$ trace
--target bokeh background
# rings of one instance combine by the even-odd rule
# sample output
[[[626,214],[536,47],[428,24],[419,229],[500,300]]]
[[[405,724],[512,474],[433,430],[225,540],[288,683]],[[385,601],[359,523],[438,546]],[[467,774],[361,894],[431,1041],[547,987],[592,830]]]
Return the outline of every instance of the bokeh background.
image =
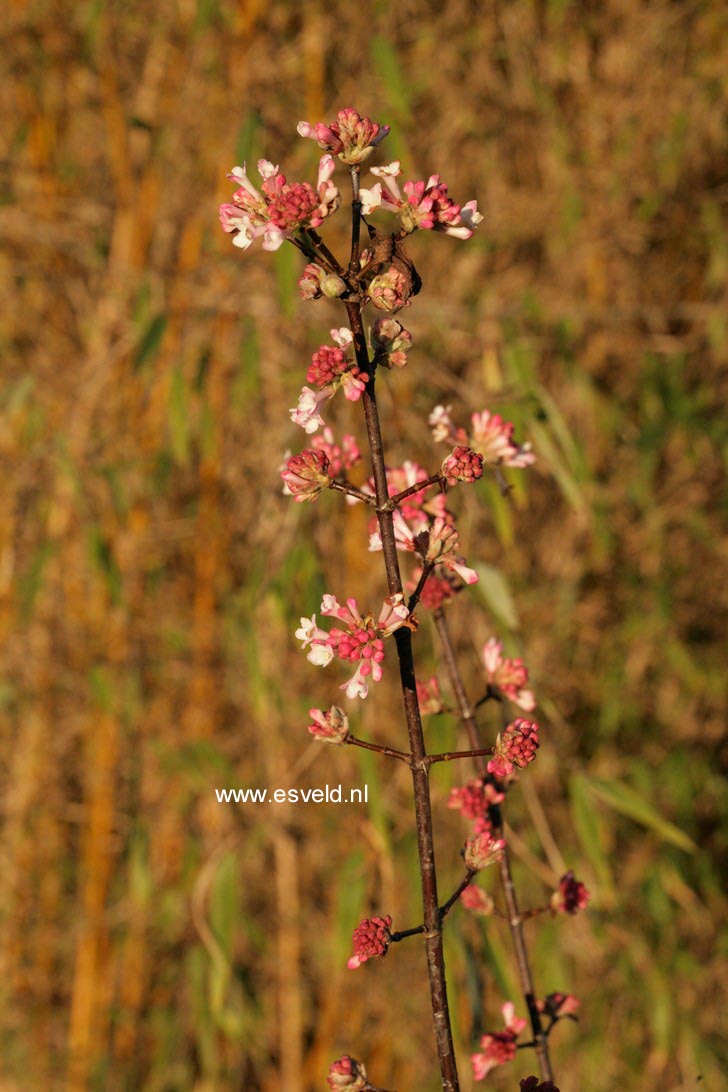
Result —
[[[539,455],[506,502],[490,480],[454,496],[466,556],[484,577],[449,613],[472,697],[482,690],[477,648],[493,632],[530,664],[545,743],[509,804],[517,881],[525,905],[539,904],[567,866],[594,890],[588,915],[528,925],[539,992],[570,990],[583,1000],[580,1024],[561,1024],[552,1037],[556,1071],[563,1091],[725,1088],[725,699],[726,543],[724,473],[728,346],[728,9],[718,0],[348,2],[13,0],[2,28],[0,266],[2,371],[0,548],[2,883],[0,887],[0,1088],[164,1092],[323,1090],[328,1064],[346,1049],[365,1060],[374,1081],[401,1091],[438,1089],[422,951],[416,940],[355,973],[344,969],[354,923],[368,912],[390,913],[401,928],[420,918],[408,774],[350,749],[317,748],[305,731],[307,707],[335,699],[340,673],[314,671],[297,649],[292,630],[326,590],[377,605],[384,589],[380,558],[366,554],[366,515],[328,496],[312,507],[281,497],[277,466],[304,438],[288,421],[310,354],[342,320],[335,303],[298,300],[298,252],[235,251],[216,223],[231,166],[266,155],[294,178],[314,178],[318,150],[294,129],[349,104],[394,127],[378,161],[400,157],[409,177],[440,171],[460,201],[477,197],[486,220],[470,243],[422,233],[410,245],[425,288],[405,318],[417,344],[407,368],[379,384],[390,459],[435,464],[425,416],[441,400],[460,418],[483,406],[511,417]],[[518,1002],[507,932],[457,912],[450,921],[447,956],[464,1089],[471,1089],[467,1057],[507,996]],[[369,806],[219,806],[215,787],[317,785],[369,786]],[[457,771],[441,766],[432,780],[442,889],[456,884],[464,825],[445,805]],[[354,717],[357,732],[398,746],[405,736],[390,663],[389,675]],[[536,1066],[526,1055],[488,1078],[493,1089],[511,1089]],[[438,670],[432,627],[425,617],[416,641],[421,673]],[[426,728],[433,748],[458,743],[455,719],[442,716]],[[358,405],[332,406],[334,427],[362,434]],[[332,220],[326,240],[343,253],[347,216]]]

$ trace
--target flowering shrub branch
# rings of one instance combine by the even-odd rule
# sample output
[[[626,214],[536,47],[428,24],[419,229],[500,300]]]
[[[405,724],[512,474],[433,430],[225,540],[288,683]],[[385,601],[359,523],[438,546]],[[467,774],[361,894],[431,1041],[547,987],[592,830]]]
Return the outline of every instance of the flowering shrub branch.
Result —
[[[322,151],[316,183],[291,182],[268,160],[259,161],[260,189],[251,183],[245,166],[234,168],[229,177],[236,185],[231,202],[220,207],[220,222],[237,247],[246,251],[258,238],[269,252],[289,241],[308,260],[298,284],[303,300],[341,300],[347,319],[313,355],[291,420],[310,437],[309,446],[296,455],[288,453],[280,470],[285,492],[299,503],[316,501],[327,490],[345,494],[348,503],[363,503],[373,510],[369,528],[369,551],[382,553],[388,593],[378,612],[362,611],[355,599],[324,595],[317,614],[302,618],[295,635],[313,666],[345,663],[353,674],[339,686],[349,701],[365,700],[382,675],[387,645],[396,651],[408,742],[407,751],[362,739],[351,733],[348,714],[338,706],[310,709],[309,733],[324,744],[356,746],[405,763],[411,772],[424,920],[412,928],[393,932],[391,915],[367,917],[354,928],[350,969],[386,955],[391,945],[419,935],[425,948],[434,1031],[443,1092],[458,1092],[459,1082],[450,1019],[443,951],[443,924],[458,903],[471,913],[505,918],[510,928],[527,1019],[517,1015],[512,1001],[503,1005],[504,1029],[485,1034],[471,1060],[477,1081],[527,1047],[535,1051],[541,1079],[529,1076],[520,1085],[534,1092],[556,1092],[547,1042],[551,1029],[563,1018],[573,1019],[578,1000],[558,992],[537,999],[522,924],[545,911],[570,915],[585,907],[590,895],[570,872],[563,876],[548,905],[521,912],[513,881],[501,810],[508,790],[538,755],[540,725],[522,716],[506,718],[510,705],[529,715],[537,706],[523,661],[504,657],[501,643],[493,637],[482,648],[485,693],[471,706],[447,626],[445,606],[479,577],[462,556],[455,518],[447,506],[449,491],[492,474],[504,493],[509,487],[502,468],[525,469],[535,461],[529,444],[514,441],[514,425],[486,409],[472,414],[467,428],[454,424],[450,406],[437,405],[428,418],[434,441],[450,448],[434,474],[409,461],[398,468],[387,464],[377,398],[377,373],[406,367],[413,343],[411,334],[394,315],[410,306],[422,283],[404,244],[414,231],[433,231],[467,241],[482,220],[475,201],[457,204],[438,174],[400,184],[401,163],[370,167],[375,182],[362,187],[359,174],[390,129],[347,108],[331,124],[299,122],[299,135],[314,140]],[[439,903],[429,772],[437,763],[472,760],[477,776],[452,792],[449,804],[474,824],[461,852],[466,875],[444,903]],[[418,606],[432,612],[457,708],[470,748],[428,754],[421,717],[446,711],[436,676],[423,683],[416,680],[413,646]],[[362,488],[352,484],[346,474],[362,458],[356,439],[347,435],[338,444],[321,414],[340,391],[349,402],[361,402],[372,476]],[[342,263],[328,248],[316,230],[342,206],[341,194],[333,181],[337,158],[348,169],[351,188],[351,241],[348,262]],[[384,1092],[369,1082],[363,1063],[345,1054],[329,1067],[328,1088]],[[505,720],[493,746],[483,746],[475,712],[490,700],[500,704]],[[478,873],[493,865],[500,875],[506,912],[474,881]],[[403,583],[400,561],[410,554],[417,560],[407,584]],[[387,230],[373,225],[368,218],[378,212],[395,218]],[[363,313],[368,306],[382,313],[367,329]],[[519,1040],[530,1021],[531,1040]]]

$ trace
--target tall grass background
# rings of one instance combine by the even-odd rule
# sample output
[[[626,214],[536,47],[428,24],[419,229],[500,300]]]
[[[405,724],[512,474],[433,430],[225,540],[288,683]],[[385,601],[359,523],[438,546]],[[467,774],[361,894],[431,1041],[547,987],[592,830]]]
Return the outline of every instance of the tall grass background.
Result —
[[[313,613],[323,589],[378,604],[384,587],[380,560],[365,553],[366,515],[329,497],[302,507],[281,496],[277,466],[304,436],[288,420],[310,354],[342,320],[335,304],[299,302],[295,251],[238,253],[218,228],[215,206],[231,192],[225,171],[265,154],[293,178],[315,177],[316,149],[294,127],[350,104],[393,127],[379,160],[400,157],[408,177],[441,171],[457,199],[478,198],[486,220],[470,243],[422,234],[410,246],[426,287],[406,317],[416,343],[408,367],[380,384],[390,457],[435,465],[425,417],[438,400],[460,417],[484,405],[513,419],[539,457],[505,502],[487,482],[455,496],[467,556],[483,577],[450,611],[471,695],[479,692],[478,645],[495,631],[531,665],[545,737],[538,761],[509,800],[518,887],[528,905],[571,866],[595,893],[588,915],[528,927],[538,985],[580,995],[582,1019],[553,1033],[555,1068],[564,1091],[724,1088],[726,913],[725,651],[726,587],[725,461],[728,342],[728,12],[720,2],[518,0],[425,2],[60,2],[12,0],[2,31],[0,234],[2,389],[0,412],[0,740],[0,1089],[300,1092],[323,1088],[328,1063],[346,1049],[365,1059],[374,1080],[404,1092],[438,1089],[422,951],[416,940],[356,973],[345,970],[353,924],[370,911],[391,913],[398,928],[419,920],[419,888],[407,772],[362,754],[317,747],[305,733],[307,707],[335,700],[338,675],[312,671],[292,639],[299,615]],[[449,924],[447,958],[465,1090],[471,1088],[467,1055],[516,989],[506,930],[456,913]],[[319,785],[369,786],[369,806],[219,806],[215,787]],[[456,772],[445,765],[432,777],[443,890],[458,881],[462,824],[445,806]],[[357,732],[401,746],[402,719],[391,672],[354,718]],[[535,1066],[523,1053],[488,1083],[509,1090]],[[436,668],[436,641],[424,617],[417,643],[422,672]],[[433,747],[458,742],[454,718],[428,723]],[[332,407],[336,429],[361,432],[356,406]],[[331,221],[332,246],[346,247],[346,216]]]

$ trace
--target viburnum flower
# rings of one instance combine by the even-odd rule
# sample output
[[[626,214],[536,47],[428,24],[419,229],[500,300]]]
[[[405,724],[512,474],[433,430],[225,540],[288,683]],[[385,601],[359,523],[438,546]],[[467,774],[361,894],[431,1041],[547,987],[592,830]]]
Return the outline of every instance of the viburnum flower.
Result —
[[[470,884],[463,889],[459,899],[467,909],[476,914],[482,916],[487,916],[493,913],[494,907],[494,902],[490,895],[477,885]]]
[[[506,466],[516,468],[524,468],[533,464],[536,459],[529,443],[518,445],[513,440],[514,425],[485,410],[471,414],[471,429],[469,435],[463,428],[456,428],[450,416],[451,406],[437,405],[430,415],[429,421],[435,441],[461,446],[467,446],[482,455],[484,463],[491,466]]]
[[[568,913],[574,915],[577,911],[585,909],[592,896],[584,884],[576,880],[574,873],[570,870],[560,879],[558,889],[552,894],[551,905],[552,909],[556,912]]]
[[[289,410],[291,420],[303,428],[310,436],[326,424],[320,414],[321,406],[334,395],[335,391],[329,385],[318,391],[313,390],[307,386],[303,386],[297,406]]]
[[[417,681],[416,686],[420,712],[424,715],[434,715],[443,711],[443,703],[438,680],[436,676],[432,676],[425,682]]]
[[[483,217],[478,211],[476,201],[471,201],[463,206],[457,205],[448,194],[447,185],[441,182],[439,174],[431,175],[427,182],[409,181],[404,184],[402,193],[396,180],[401,173],[399,160],[388,165],[372,169],[372,173],[381,180],[368,189],[362,189],[360,194],[365,215],[379,208],[397,213],[404,231],[408,234],[418,229],[440,231],[464,240],[470,238]]]
[[[539,1083],[539,1078],[536,1076],[530,1076],[520,1081],[520,1086],[521,1092],[560,1092],[559,1088],[549,1080]]]
[[[337,275],[329,272],[317,263],[310,263],[305,266],[302,276],[298,280],[299,291],[302,298],[308,300],[318,299],[322,296],[332,299],[340,297],[346,290],[346,285],[343,279]]]
[[[494,786],[491,781],[478,778],[469,780],[464,786],[451,789],[448,804],[449,808],[459,810],[463,817],[489,826],[489,808],[502,802],[505,794]]]
[[[391,939],[390,929],[392,922],[391,916],[387,915],[383,918],[362,919],[355,929],[352,938],[354,950],[354,954],[348,961],[347,966],[351,969],[356,969],[370,958],[383,957],[387,952]]]
[[[463,855],[466,867],[474,871],[482,870],[502,858],[506,845],[504,839],[495,839],[489,830],[484,830],[466,841]]]
[[[378,144],[386,137],[390,130],[389,126],[380,124],[360,115],[352,107],[338,111],[336,121],[328,125],[320,122],[313,125],[304,121],[298,123],[297,131],[301,136],[316,140],[321,148],[334,154],[344,163],[348,165],[360,164],[370,156]]]
[[[515,1017],[515,1009],[513,1004],[509,1002],[501,1006],[505,1025],[504,1031],[485,1035],[480,1042],[481,1052],[470,1056],[475,1080],[483,1080],[493,1068],[500,1066],[515,1058],[517,1050],[516,1042],[518,1037],[526,1026],[526,1020]]]
[[[556,991],[551,993],[543,1000],[536,1001],[539,1012],[544,1013],[555,1020],[567,1016],[572,1016],[580,1009],[580,1001],[573,995]]]
[[[348,1055],[344,1055],[330,1066],[327,1081],[329,1088],[333,1092],[339,1092],[344,1089],[348,1092],[365,1092],[369,1085],[365,1068],[362,1063]]]
[[[316,624],[316,616],[301,619],[301,626],[294,635],[302,642],[302,648],[310,647],[306,659],[318,666],[326,666],[335,657],[347,662],[358,664],[355,673],[342,687],[350,699],[356,697],[366,698],[368,691],[367,679],[377,682],[382,678],[381,664],[384,657],[383,639],[408,622],[409,614],[401,593],[385,599],[376,623],[371,613],[361,616],[355,599],[348,598],[346,607],[342,607],[334,595],[324,594],[320,610],[323,615],[336,618],[345,623],[346,630],[336,627],[327,632]]]
[[[517,717],[497,739],[494,757],[487,764],[488,772],[501,781],[508,779],[513,775],[513,767],[526,768],[535,758],[539,743],[538,737],[539,724]]]
[[[339,707],[332,705],[327,713],[315,707],[308,711],[313,723],[309,724],[309,732],[318,740],[331,744],[340,744],[345,742],[349,734],[349,726],[348,717]]]
[[[460,445],[455,447],[451,454],[443,461],[440,472],[450,486],[455,486],[458,482],[471,483],[483,477],[483,456],[470,448]]]
[[[417,536],[416,548],[426,563],[440,564],[453,571],[467,584],[472,584],[478,582],[478,574],[466,565],[464,559],[456,552],[459,545],[459,538],[458,533],[454,525],[441,516],[437,516],[429,530]],[[420,549],[420,543],[427,535],[427,544]]]
[[[297,455],[288,457],[281,472],[289,494],[293,496],[296,502],[311,502],[316,500],[322,490],[329,487],[332,479],[330,472],[330,461],[325,452],[307,449]]]
[[[502,643],[495,638],[490,638],[483,647],[483,657],[488,683],[499,690],[504,696],[527,712],[532,711],[536,705],[533,693],[525,687],[528,681],[528,671],[521,658],[507,659],[502,656]]]
[[[361,453],[354,436],[347,434],[343,435],[340,446],[336,443],[331,429],[327,425],[320,434],[314,436],[311,442],[313,448],[325,454],[329,461],[328,473],[334,477],[342,472],[350,469],[361,460]]]
[[[316,190],[307,183],[288,183],[284,175],[269,161],[262,159],[258,161],[258,170],[263,180],[260,193],[252,184],[247,176],[246,165],[234,167],[228,177],[239,185],[230,203],[220,205],[220,222],[225,231],[234,235],[232,244],[246,250],[258,236],[263,238],[263,249],[276,251],[286,239],[308,228],[315,229],[340,206],[341,198],[338,190],[330,180],[335,167],[333,156],[325,155],[320,160]]]
[[[398,320],[390,317],[378,319],[375,323],[370,334],[371,345],[375,356],[376,362],[388,368],[405,366],[407,362],[407,356],[412,346],[412,335]]]
[[[351,401],[358,401],[369,378],[367,374],[361,372],[356,363],[346,356],[353,342],[353,335],[347,327],[331,330],[331,335],[336,345],[323,345],[313,355],[306,377],[308,381],[323,391],[329,392],[329,398],[341,387],[346,398]]]
[[[367,291],[372,305],[382,311],[395,312],[409,305],[411,291],[408,279],[403,272],[392,265],[382,273],[374,277],[369,284]]]

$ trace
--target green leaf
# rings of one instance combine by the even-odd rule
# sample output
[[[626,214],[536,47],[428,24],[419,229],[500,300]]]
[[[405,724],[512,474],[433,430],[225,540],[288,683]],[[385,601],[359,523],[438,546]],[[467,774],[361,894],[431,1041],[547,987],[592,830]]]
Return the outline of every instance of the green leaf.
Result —
[[[497,619],[511,630],[518,630],[520,625],[516,607],[507,579],[499,569],[486,563],[478,563],[473,566],[479,577],[478,590]]]
[[[139,370],[157,353],[167,326],[167,315],[161,312],[153,318],[146,328],[139,342],[134,359],[134,369]]]
[[[591,792],[614,810],[653,831],[665,841],[687,852],[694,852],[698,847],[687,834],[661,815],[642,795],[620,781],[603,779],[590,779],[588,783]]]
[[[572,820],[583,851],[595,873],[599,884],[601,899],[610,901],[614,891],[614,883],[604,840],[601,818],[590,792],[587,779],[581,774],[576,774],[569,781],[569,791]]]

